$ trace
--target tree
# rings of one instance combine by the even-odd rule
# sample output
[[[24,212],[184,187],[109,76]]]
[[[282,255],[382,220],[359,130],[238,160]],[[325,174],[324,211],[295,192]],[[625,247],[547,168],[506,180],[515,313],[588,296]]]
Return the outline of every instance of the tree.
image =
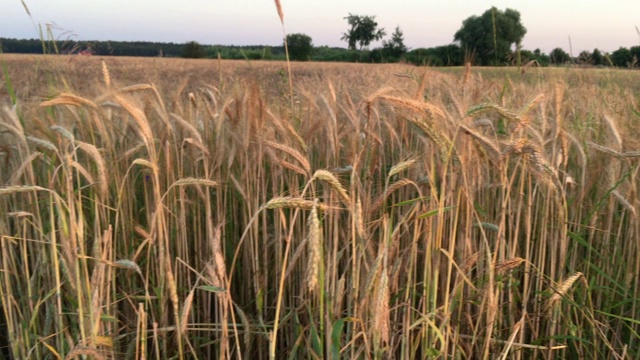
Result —
[[[182,58],[203,58],[205,55],[204,47],[197,42],[195,41],[190,41],[184,45],[183,52],[182,56],[184,57]]]
[[[341,39],[348,42],[349,49],[354,50],[356,49],[356,45],[359,45],[358,51],[368,47],[372,41],[379,40],[386,35],[384,28],[378,28],[378,24],[375,20],[375,16],[360,16],[351,14],[343,19],[347,20],[350,27],[347,33],[344,33]]]
[[[407,53],[406,56],[407,61],[420,66],[428,65],[431,66],[459,66],[463,65],[464,56],[460,47],[455,44],[449,44],[451,45],[440,46],[433,48],[423,48],[415,49]]]
[[[591,60],[593,64],[593,65],[598,66],[606,65],[606,62],[604,56],[600,50],[596,48],[592,52],[591,56]]]
[[[300,61],[306,61],[310,59],[310,56],[313,49],[312,38],[304,34],[298,33],[293,34],[287,34],[286,39],[289,51],[290,59]]]
[[[548,66],[550,61],[549,56],[545,54],[538,48],[533,51],[522,49],[521,52],[522,65],[529,63],[531,61],[536,61],[539,66]]]
[[[556,48],[551,51],[549,55],[551,60],[551,63],[557,65],[561,65],[566,63],[570,61],[571,59],[570,55],[562,49],[560,48]]]
[[[619,49],[615,51],[611,54],[611,58],[614,65],[620,67],[629,67],[633,62],[633,53],[628,49],[624,47],[620,47]]]
[[[635,65],[633,66],[638,66],[638,61],[640,61],[640,46],[634,46],[629,49],[632,54],[633,58],[632,63]]]
[[[396,61],[400,59],[408,50],[404,43],[404,38],[403,33],[399,26],[397,26],[389,41],[383,41],[383,47],[382,52],[387,61]]]
[[[593,65],[593,54],[586,50],[582,50],[578,56],[578,63],[586,65]]]
[[[513,46],[518,47],[527,31],[521,22],[519,12],[508,8],[504,12],[493,7],[479,16],[472,16],[463,21],[462,27],[454,34],[454,41],[460,42],[461,47],[469,54],[473,53],[481,65],[495,65],[504,64]]]

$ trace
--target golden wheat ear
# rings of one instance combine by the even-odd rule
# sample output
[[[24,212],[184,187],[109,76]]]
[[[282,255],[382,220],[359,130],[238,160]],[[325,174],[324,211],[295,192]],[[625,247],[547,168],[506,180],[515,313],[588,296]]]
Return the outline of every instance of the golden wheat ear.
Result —
[[[317,198],[314,202],[308,221],[308,227],[307,243],[308,249],[308,264],[306,276],[307,283],[307,287],[310,292],[314,292],[318,290],[319,280],[319,272],[321,268],[322,254],[322,232],[320,220],[318,214],[318,201]]]
[[[279,0],[275,0],[275,4],[277,9],[278,15],[280,19],[282,25],[284,25],[284,16],[281,4]]]

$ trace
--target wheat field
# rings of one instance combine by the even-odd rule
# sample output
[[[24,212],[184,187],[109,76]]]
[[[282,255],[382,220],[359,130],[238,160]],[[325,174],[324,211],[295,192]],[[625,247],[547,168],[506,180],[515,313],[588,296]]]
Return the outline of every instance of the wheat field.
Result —
[[[296,359],[640,359],[640,235],[638,185],[640,146],[636,133],[640,119],[640,72],[608,69],[458,68],[440,70],[402,65],[291,63],[238,61],[3,55],[0,60],[4,69],[0,91],[0,268],[3,357],[17,359]]]

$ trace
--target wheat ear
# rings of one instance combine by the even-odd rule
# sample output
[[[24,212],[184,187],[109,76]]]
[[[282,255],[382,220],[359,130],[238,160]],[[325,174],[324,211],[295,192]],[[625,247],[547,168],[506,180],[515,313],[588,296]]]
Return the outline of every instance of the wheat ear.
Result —
[[[321,251],[322,241],[322,232],[317,209],[318,200],[316,198],[308,220],[308,234],[307,238],[308,254],[308,264],[306,276],[307,283],[307,287],[310,292],[313,292],[317,290],[319,282],[319,272],[321,267],[322,255]]]
[[[565,295],[576,281],[583,275],[581,272],[576,272],[576,273],[564,280],[560,285],[553,296],[549,300],[551,304],[555,303],[557,301],[561,298],[565,296]]]
[[[338,194],[341,199],[347,207],[351,207],[351,199],[348,194],[346,190],[335,176],[334,174],[326,170],[318,170],[313,174],[313,179],[318,179],[322,180],[330,185]]]

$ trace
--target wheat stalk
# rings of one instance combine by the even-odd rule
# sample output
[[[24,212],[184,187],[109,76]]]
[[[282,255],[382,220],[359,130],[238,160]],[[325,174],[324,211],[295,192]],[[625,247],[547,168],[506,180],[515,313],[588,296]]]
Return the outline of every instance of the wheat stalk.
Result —
[[[555,291],[549,300],[550,304],[554,303],[560,299],[565,296],[565,295],[576,281],[584,275],[580,272],[576,272],[571,276],[564,280]]]
[[[611,132],[614,138],[618,152],[622,149],[623,142],[622,144],[622,138],[618,129],[618,125],[617,127],[616,122],[611,116],[605,114],[603,117]]]
[[[192,124],[185,120],[181,117],[177,115],[172,113],[171,118],[175,120],[178,124],[189,132],[192,138],[196,139],[197,148],[198,147],[202,149],[205,148],[203,144],[203,141],[200,133]]]
[[[461,265],[461,269],[463,273],[467,273],[477,262],[480,256],[480,252],[476,252],[466,258],[462,266]]]
[[[277,10],[278,15],[280,19],[282,25],[284,26],[284,15],[280,1],[281,0],[275,0],[275,3]]]
[[[276,159],[277,164],[286,169],[292,170],[293,171],[303,176],[307,176],[308,172],[300,167],[294,164],[287,161],[280,159]]]
[[[405,120],[417,126],[421,130],[423,131],[426,136],[434,142],[441,157],[443,161],[447,158],[450,148],[451,141],[444,136],[444,132],[437,130],[423,118],[406,117]]]
[[[22,162],[18,168],[14,170],[9,180],[8,184],[13,186],[18,184],[19,180],[23,175],[28,166],[32,165],[31,163],[37,158],[41,157],[43,153],[37,152],[33,152],[26,158]]]
[[[498,146],[491,140],[463,124],[459,124],[460,128],[464,130],[466,134],[470,135],[481,144],[483,149],[488,152],[491,158],[495,161],[501,160],[501,152]]]
[[[132,104],[126,99],[122,96],[118,94],[115,98],[118,104],[128,112],[133,118],[135,122],[138,126],[138,129],[146,147],[151,151],[151,145],[153,142],[153,133],[151,129],[150,125],[146,117],[143,112]]]
[[[356,204],[355,212],[354,215],[355,219],[356,231],[357,236],[361,239],[365,239],[367,235],[366,234],[366,233],[363,216],[364,217],[361,200],[358,197]]]
[[[188,295],[184,301],[182,308],[182,313],[180,317],[180,321],[179,324],[181,333],[186,336],[189,319],[189,315],[192,307],[193,300],[195,293],[195,288],[190,291]]]
[[[67,162],[70,167],[73,168],[85,178],[89,184],[94,184],[95,182],[94,178],[93,177],[86,168],[85,168],[80,164],[72,160],[70,156],[67,158]]]
[[[531,143],[525,138],[521,138],[516,140],[508,142],[504,148],[501,154],[501,159],[511,154],[529,154],[531,158],[532,162],[537,170],[541,172],[549,168],[548,162],[545,159],[541,149],[536,145]]]
[[[427,80],[429,72],[425,70],[417,87],[414,93],[413,98],[415,100],[421,100],[423,97],[425,87],[426,89]]]
[[[108,89],[111,85],[111,80],[108,68],[104,60],[101,61],[102,69],[103,79],[106,86]]]
[[[93,102],[89,100],[83,98],[69,93],[61,93],[56,97],[50,100],[40,103],[40,107],[46,107],[60,105],[70,105],[78,107],[87,106],[97,110],[97,105]]]
[[[367,104],[371,104],[383,95],[393,91],[396,90],[392,87],[381,87],[367,97],[364,101]]]
[[[98,181],[99,192],[102,198],[106,198],[108,191],[107,166],[105,160],[102,156],[99,151],[94,145],[80,141],[77,142],[77,147],[81,149],[91,156],[95,163],[98,174],[99,182]]]
[[[385,344],[389,344],[390,335],[389,312],[389,279],[386,267],[382,270],[375,298],[373,316],[373,323],[372,327],[376,333],[379,333],[381,341]]]
[[[587,141],[587,145],[599,151],[613,156],[617,158],[633,158],[640,157],[640,151],[634,151],[626,152],[622,153],[613,149],[602,146],[589,141]]]
[[[297,197],[277,197],[270,199],[267,203],[262,206],[262,208],[267,209],[280,209],[285,208],[296,209],[309,210],[313,209],[314,203],[316,202]],[[323,211],[327,211],[335,208],[333,208],[321,203],[317,204],[317,208]]]
[[[463,82],[462,80],[463,85],[466,85],[468,82],[471,76],[471,62],[467,61],[465,63],[465,72],[463,78]]]
[[[637,212],[635,207],[617,190],[613,190],[611,193],[614,197],[618,199],[618,200],[627,210],[631,212],[634,218],[637,216]]]
[[[192,178],[184,178],[176,181],[170,186],[172,187],[176,187],[194,185],[198,185],[210,187],[218,187],[219,183],[218,182],[206,179]]]
[[[36,138],[32,136],[27,136],[26,139],[30,142],[55,152],[59,152],[56,146],[52,143],[50,141],[37,138]]]
[[[316,199],[309,215],[307,228],[308,228],[307,242],[308,252],[308,263],[306,275],[307,288],[310,292],[314,292],[317,290],[319,282],[319,272],[321,268],[322,254],[322,231],[318,214],[317,209],[318,200]]]
[[[127,93],[128,92],[135,92],[148,90],[152,90],[155,88],[150,84],[137,84],[133,85],[127,86],[126,87],[119,89],[119,92]]]
[[[434,105],[422,101],[418,101],[411,99],[403,98],[395,96],[383,95],[378,98],[395,106],[396,106],[413,111],[427,115],[431,118],[438,117],[442,118],[446,118],[445,113],[439,108]]]
[[[405,186],[410,185],[416,186],[415,182],[408,179],[403,178],[395,182],[388,187],[385,192],[376,198],[371,205],[369,212],[371,214],[379,209],[386,200],[388,196],[400,188]]]
[[[80,357],[84,358],[87,356],[92,356],[96,360],[101,360],[107,358],[101,354],[97,349],[88,347],[77,346],[70,351],[65,358],[65,360],[71,360]]]
[[[136,158],[132,163],[132,165],[138,165],[146,167],[152,170],[153,174],[157,174],[158,170],[158,166],[148,160],[140,158]]]
[[[57,125],[53,125],[55,126],[51,126],[51,129],[63,135],[63,137],[64,137],[72,143],[75,142],[74,136],[65,128],[61,126]]]
[[[142,278],[144,279],[144,277],[138,264],[133,261],[127,259],[123,259],[121,260],[117,260],[112,264],[118,267],[133,270]]]
[[[223,250],[222,245],[222,233],[221,229],[222,225],[218,225],[213,229],[213,233],[210,242],[211,249],[213,257],[212,257],[215,268],[215,272],[220,282],[220,287],[226,287],[226,270],[225,259]]]
[[[416,163],[417,159],[413,158],[415,159],[410,159],[399,163],[395,165],[391,168],[387,177],[390,178],[396,175],[405,170],[410,168]]]
[[[546,97],[544,93],[540,93],[542,94],[539,94],[535,97],[521,109],[519,113],[519,117],[523,117],[526,114],[537,105],[543,101],[544,101]]]
[[[327,183],[336,191],[346,207],[351,207],[351,199],[346,190],[335,176],[334,174],[326,170],[317,170],[313,175],[312,179],[319,179],[324,181]]]
[[[24,192],[35,191],[48,191],[48,189],[38,186],[30,186],[27,185],[23,186],[14,186],[0,187],[0,196],[4,195],[13,194]]]
[[[291,147],[266,140],[265,143],[268,147],[276,149],[286,153],[290,155],[298,161],[304,170],[308,173],[312,170],[309,162],[307,158],[301,153],[297,150]]]
[[[180,332],[181,328],[180,313],[180,306],[178,293],[178,289],[174,274],[172,270],[171,263],[169,257],[165,256],[165,261],[164,268],[165,278],[167,282],[167,286],[172,307],[174,318],[174,323],[178,330],[177,336],[178,348],[179,351],[182,350],[182,333]]]
[[[514,258],[500,262],[500,263],[496,264],[495,269],[495,271],[499,273],[501,272],[505,272],[513,269],[517,267],[521,264],[525,262],[526,260],[520,257],[514,257]]]

